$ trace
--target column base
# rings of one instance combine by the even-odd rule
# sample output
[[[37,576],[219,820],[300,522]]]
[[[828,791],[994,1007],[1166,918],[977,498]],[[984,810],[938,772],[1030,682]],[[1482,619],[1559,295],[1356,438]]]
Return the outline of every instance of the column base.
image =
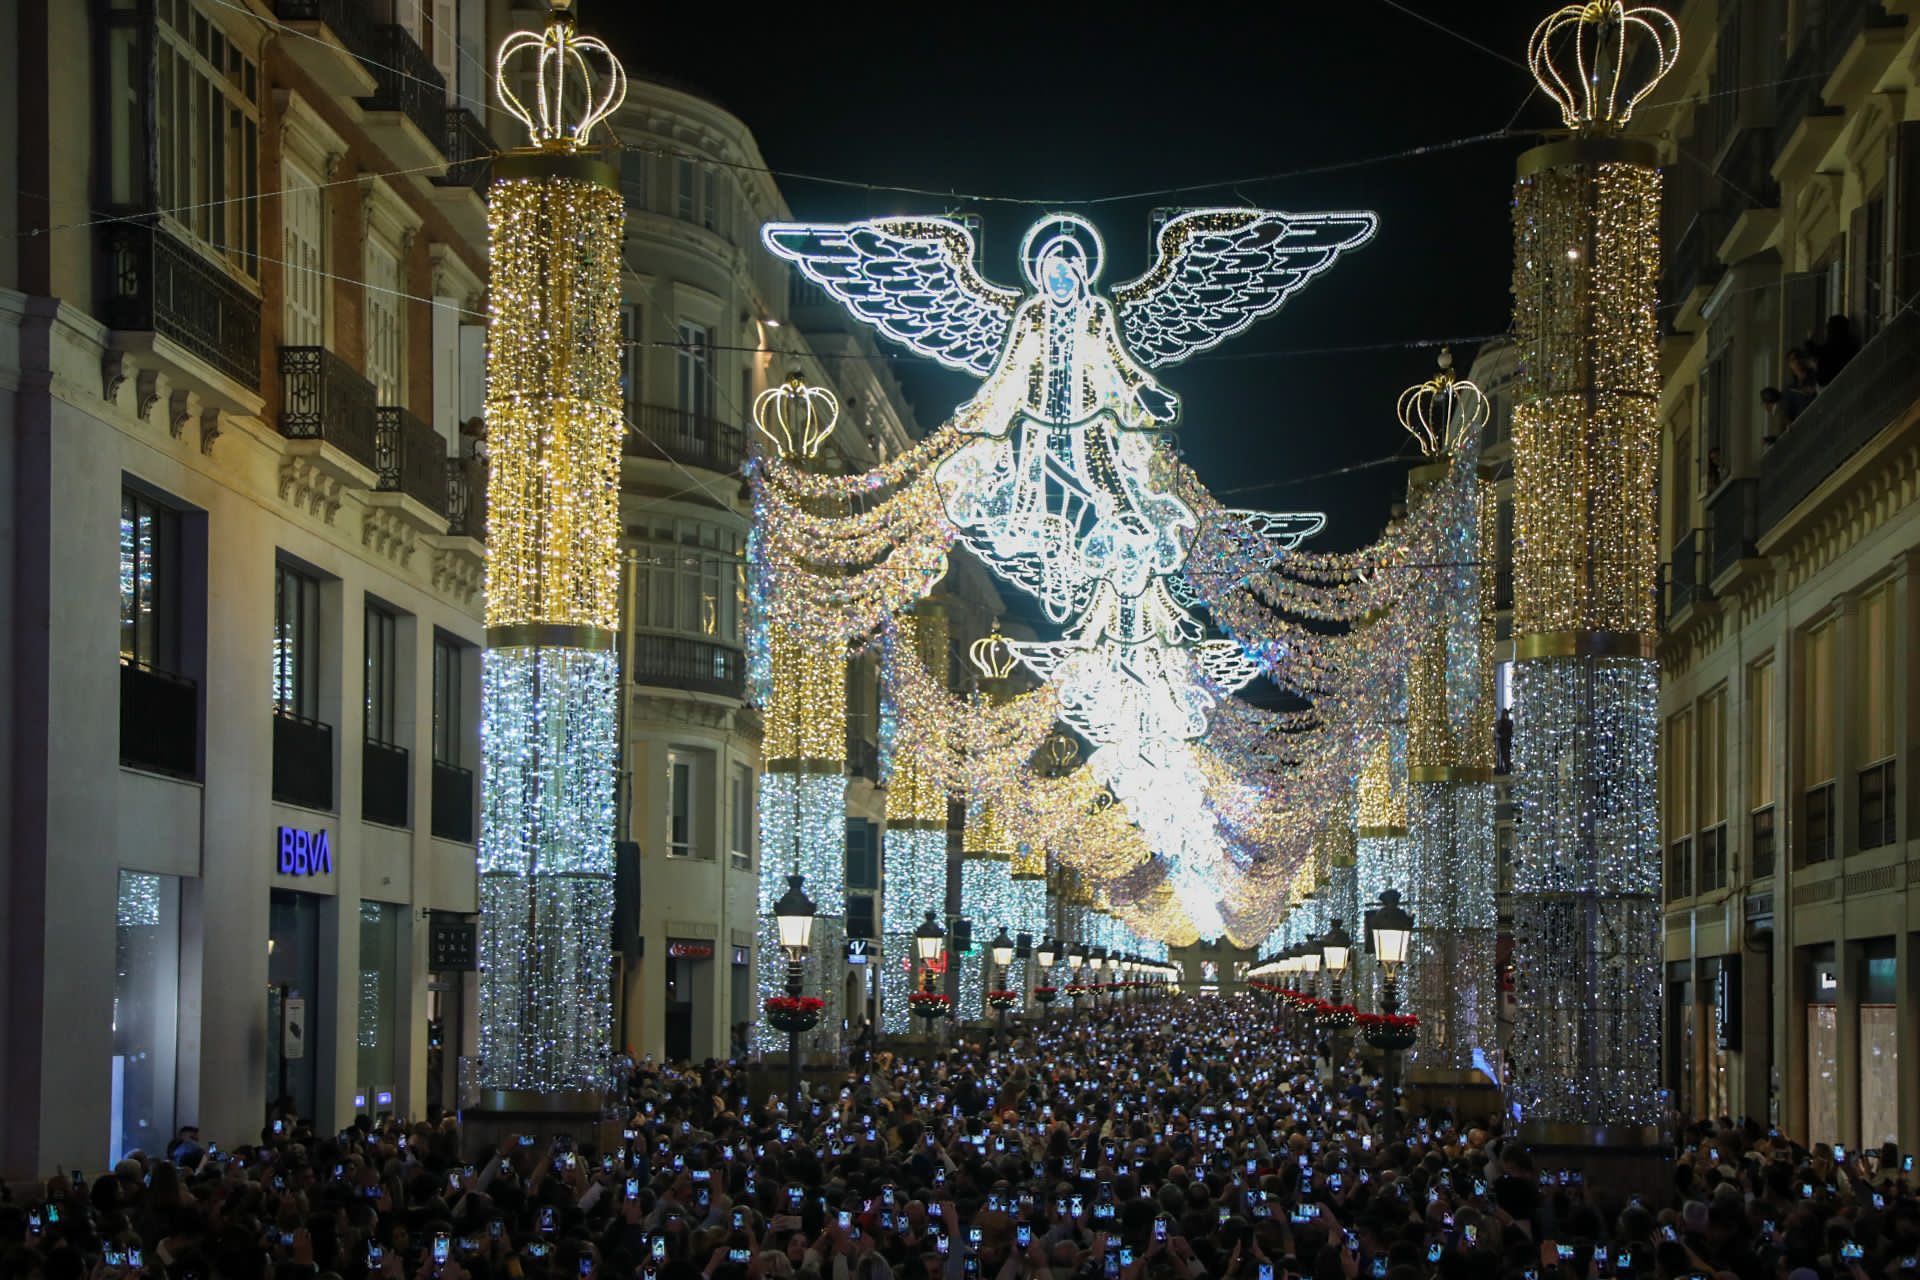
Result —
[[[1407,1070],[1404,1088],[1407,1105],[1418,1113],[1443,1108],[1450,1112],[1460,1127],[1469,1128],[1499,1121],[1505,1110],[1504,1097],[1500,1086],[1477,1068],[1416,1067]]]
[[[535,1149],[545,1152],[559,1136],[569,1136],[577,1146],[589,1142],[604,1151],[618,1147],[623,1118],[606,1118],[602,1097],[594,1091],[576,1091],[548,1094],[524,1091],[490,1090],[482,1092],[477,1106],[461,1109],[462,1142],[470,1159],[480,1159],[512,1137],[531,1135]]]
[[[1610,1221],[1634,1196],[1650,1207],[1659,1207],[1670,1197],[1672,1185],[1672,1151],[1656,1126],[1588,1126],[1531,1121],[1520,1128],[1516,1139],[1531,1155],[1538,1175],[1549,1177],[1554,1184],[1577,1176],[1584,1182],[1586,1198]]]

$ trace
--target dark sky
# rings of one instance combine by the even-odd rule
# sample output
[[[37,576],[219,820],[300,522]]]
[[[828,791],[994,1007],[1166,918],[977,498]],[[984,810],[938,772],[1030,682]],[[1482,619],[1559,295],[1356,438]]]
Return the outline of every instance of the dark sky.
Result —
[[[1406,441],[1392,414],[1398,391],[1433,372],[1433,347],[1361,351],[1323,350],[1493,334],[1507,327],[1510,242],[1507,213],[1513,161],[1526,139],[1496,139],[1417,158],[1352,163],[1504,129],[1554,123],[1520,68],[1528,33],[1550,5],[1403,0],[1468,39],[1444,33],[1386,0],[1327,3],[1104,5],[791,4],[751,14],[734,4],[665,5],[587,0],[582,26],[605,35],[635,72],[657,71],[705,90],[746,121],[771,168],[874,184],[871,189],[780,178],[797,217],[839,219],[905,213],[967,212],[983,216],[987,273],[1007,285],[1020,282],[1012,257],[1037,207],[967,197],[985,195],[1041,199],[1090,215],[1108,240],[1107,286],[1139,273],[1149,252],[1149,212],[1157,206],[1256,205],[1304,212],[1366,207],[1381,214],[1380,235],[1309,285],[1277,315],[1163,377],[1184,398],[1183,452],[1230,505],[1332,511],[1335,520],[1319,546],[1351,546],[1374,537],[1403,485],[1402,466],[1375,467],[1332,479],[1313,476],[1398,453]],[[934,425],[975,383],[889,346],[925,426]],[[1087,206],[1074,201],[1191,184],[1209,189]],[[894,185],[960,193],[948,198],[893,192]]]

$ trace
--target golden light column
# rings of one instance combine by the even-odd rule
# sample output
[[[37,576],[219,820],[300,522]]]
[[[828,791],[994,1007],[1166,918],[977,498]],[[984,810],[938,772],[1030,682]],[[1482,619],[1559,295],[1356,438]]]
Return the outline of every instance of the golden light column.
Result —
[[[1453,375],[1451,354],[1443,350],[1437,375],[1406,390],[1399,401],[1399,419],[1429,461],[1409,474],[1409,508],[1420,504],[1439,533],[1422,588],[1431,605],[1413,645],[1407,676],[1408,821],[1411,873],[1401,899],[1413,916],[1416,930],[1408,990],[1423,1024],[1409,1062],[1416,1082],[1491,1084],[1475,1071],[1477,1049],[1489,1065],[1498,1050],[1498,1008],[1495,959],[1494,736],[1492,513],[1489,483],[1476,474],[1480,435],[1490,412],[1480,388]]]
[[[822,1054],[838,1052],[845,967],[845,872],[846,650],[837,643],[826,650],[766,617],[755,618],[768,654],[768,684],[763,703],[763,768],[759,792],[760,864],[756,969],[761,1000],[785,993],[788,962],[778,937],[773,911],[790,874],[801,874],[817,912],[803,974],[803,992],[825,1002],[818,1024],[800,1040],[805,1050]],[[783,384],[760,392],[753,405],[758,451],[773,450],[788,464],[804,469],[813,463],[838,420],[839,404],[825,388],[811,387],[795,373]],[[756,1044],[763,1052],[785,1052],[788,1038],[757,1015],[754,1021]]]
[[[1610,2],[1563,7],[1535,29],[1528,55],[1542,89],[1557,103],[1569,134],[1522,155],[1514,195],[1514,338],[1521,362],[1513,429],[1515,516],[1514,795],[1519,811],[1513,902],[1518,1011],[1511,1045],[1508,1101],[1521,1111],[1527,1141],[1589,1160],[1651,1144],[1660,1115],[1660,865],[1656,806],[1655,499],[1660,177],[1652,143],[1622,136],[1636,103],[1671,69],[1678,52],[1678,29],[1665,12]]]
[[[613,910],[614,779],[616,766],[618,469],[623,429],[619,336],[619,254],[625,218],[616,171],[588,147],[592,131],[625,97],[625,73],[602,42],[577,35],[569,1],[554,0],[544,30],[510,34],[497,51],[496,82],[502,105],[528,130],[528,145],[496,158],[488,201],[492,272],[485,414],[489,465],[485,652],[482,665],[482,828],[479,848],[481,935],[479,1076],[491,1110],[597,1111],[604,1091],[611,1024],[609,923]],[[530,108],[509,84],[521,60],[529,61],[535,102]]]
[[[906,995],[914,988],[914,933],[929,909],[945,921],[947,873],[947,793],[943,780],[932,778],[915,753],[895,750],[891,755],[886,798],[886,834],[883,853],[882,925],[884,960],[880,981],[882,1030],[888,1034],[908,1034],[913,1028]],[[948,620],[939,606],[925,603],[898,617],[894,651],[888,655],[888,662],[919,662],[942,688],[946,687]]]

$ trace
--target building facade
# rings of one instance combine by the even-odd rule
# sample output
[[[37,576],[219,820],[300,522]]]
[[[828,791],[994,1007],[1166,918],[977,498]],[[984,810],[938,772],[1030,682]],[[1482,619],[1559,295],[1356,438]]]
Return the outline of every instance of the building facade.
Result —
[[[842,412],[820,462],[829,470],[860,471],[908,447],[919,433],[912,410],[870,335],[759,243],[761,225],[791,216],[745,124],[697,90],[635,71],[624,106],[613,118],[628,212],[623,325],[625,389],[630,428],[623,464],[626,687],[623,692],[621,840],[637,872],[638,904],[620,966],[617,1043],[660,1060],[727,1057],[748,1044],[741,1029],[761,1017],[754,961],[761,860],[756,837],[762,760],[760,719],[748,680],[746,550],[753,509],[742,469],[756,446],[752,410],[756,397],[794,373],[835,393]],[[839,972],[849,1022],[870,1018],[879,928],[885,793],[880,784],[880,700],[876,651],[847,658],[846,859],[847,937],[869,945]],[[999,603],[977,565],[957,561],[947,586],[959,616],[958,645],[984,632]]]
[[[471,1051],[471,939],[460,945],[473,908],[482,501],[467,422],[480,413],[485,236],[484,5],[472,0],[385,4],[191,0],[23,1],[1,47],[0,163],[13,193],[0,211],[0,505],[10,553],[0,565],[5,688],[0,1054],[11,1104],[0,1118],[0,1172],[26,1176],[164,1148],[182,1124],[229,1143],[257,1132],[277,1100],[324,1129],[377,1109],[416,1115],[457,1100],[459,1056]]]
[[[1662,808],[1665,849],[1666,1081],[1678,1108],[1695,1115],[1749,1116],[1806,1140],[1858,1146],[1920,1142],[1920,896],[1914,848],[1920,538],[1920,118],[1920,29],[1899,5],[1728,1],[1684,7],[1684,61],[1660,96],[1672,100],[1637,125],[1668,140],[1662,415]]]

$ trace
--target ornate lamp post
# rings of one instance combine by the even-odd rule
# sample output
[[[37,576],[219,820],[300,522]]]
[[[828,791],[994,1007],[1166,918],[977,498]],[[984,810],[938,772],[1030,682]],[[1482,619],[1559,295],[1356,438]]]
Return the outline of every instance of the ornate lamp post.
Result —
[[[798,1124],[803,1114],[800,1104],[801,1081],[799,1035],[818,1023],[819,1011],[805,1008],[801,1004],[803,968],[808,954],[816,912],[816,905],[805,893],[803,875],[790,873],[786,891],[775,905],[774,912],[780,946],[786,953],[788,964],[786,995],[788,1007],[768,1011],[773,1026],[788,1033],[788,1089],[791,1111]]]
[[[1067,961],[1069,972],[1069,987],[1073,1005],[1073,1012],[1077,1016],[1084,991],[1082,977],[1087,960],[1087,953],[1084,945],[1076,944],[1068,954]]]
[[[1091,949],[1088,958],[1088,965],[1091,975],[1088,983],[1092,987],[1091,998],[1091,1007],[1097,1015],[1100,1008],[1100,978],[1107,961],[1107,948],[1102,946]]]
[[[1397,976],[1408,955],[1414,923],[1411,915],[1400,906],[1400,894],[1389,887],[1382,892],[1379,906],[1368,913],[1367,927],[1373,940],[1373,948],[1382,976],[1380,1012],[1368,1025],[1366,1035],[1368,1042],[1383,1051],[1385,1062],[1384,1076],[1391,1095],[1398,1090],[1398,1055],[1413,1044],[1417,1035],[1417,1026],[1411,1018],[1399,1018]],[[1390,1130],[1394,1122],[1390,1106],[1387,1122]]]
[[[1044,1024],[1049,1006],[1056,997],[1057,993],[1051,984],[1051,969],[1058,954],[1058,945],[1055,939],[1048,937],[1034,950],[1039,972],[1039,980],[1034,989],[1034,997],[1041,1005],[1041,1019]]]
[[[1005,1043],[1007,1013],[1013,1002],[1012,993],[1005,988],[1007,975],[1013,960],[1016,946],[1003,925],[989,944],[989,951],[994,970],[994,981],[989,991],[989,1003],[997,1012],[997,1039]]]
[[[1352,1007],[1343,1002],[1342,986],[1350,960],[1352,941],[1339,918],[1334,918],[1329,929],[1319,940],[1320,962],[1328,977],[1329,1001],[1333,1007],[1326,1020],[1332,1052],[1332,1060],[1336,1070],[1346,1057],[1346,1033],[1355,1021]]]
[[[921,966],[921,988],[908,997],[913,1012],[924,1019],[930,1035],[934,1020],[945,1016],[950,1006],[945,995],[934,990],[934,971],[945,947],[946,931],[938,922],[933,911],[929,909],[914,935],[915,952]]]

